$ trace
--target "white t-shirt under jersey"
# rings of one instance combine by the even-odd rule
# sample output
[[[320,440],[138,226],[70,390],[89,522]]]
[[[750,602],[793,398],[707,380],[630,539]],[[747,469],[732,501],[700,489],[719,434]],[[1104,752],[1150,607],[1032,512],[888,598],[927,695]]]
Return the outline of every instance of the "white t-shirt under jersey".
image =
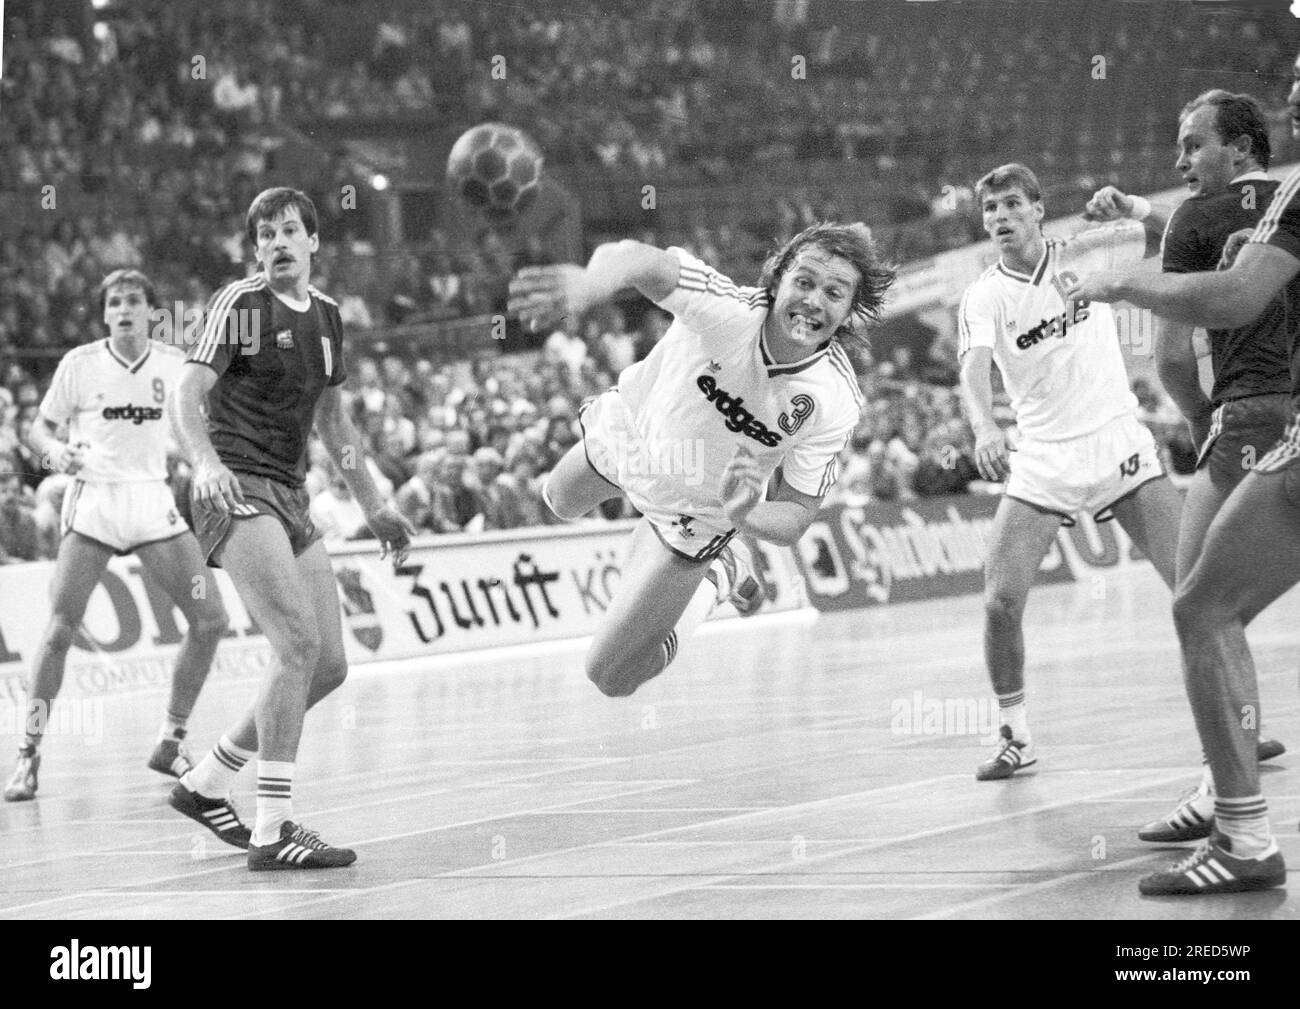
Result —
[[[687,514],[716,513],[721,506],[718,482],[737,445],[752,451],[765,478],[782,464],[784,480],[798,491],[815,496],[825,495],[838,477],[838,458],[860,416],[861,395],[848,357],[837,343],[828,343],[796,363],[777,364],[768,352],[761,331],[770,306],[764,289],[739,286],[684,250],[672,248],[681,265],[676,289],[658,303],[675,317],[671,326],[645,359],[622,370],[617,387],[645,449],[661,458],[691,458],[691,467],[664,467],[648,493],[662,508]]]
[[[1096,271],[1120,268],[1142,259],[1146,241],[1144,227],[1138,222],[1124,221],[1088,229],[1063,240],[1048,240],[1044,254],[1031,276],[1016,272],[999,260],[966,289],[959,311],[960,354],[974,347],[991,347],[1023,437],[1044,441],[1057,441],[1089,434],[1117,417],[1136,412],[1137,402],[1131,391],[1111,308],[1107,303],[1067,302],[1062,294],[1072,280]]]
[[[39,411],[56,425],[69,422],[68,443],[88,442],[84,465],[76,477],[89,483],[114,483],[165,480],[169,425],[166,413],[166,400],[176,387],[186,358],[182,350],[152,340],[137,360],[128,362],[119,356],[106,338],[78,347],[63,356]]]

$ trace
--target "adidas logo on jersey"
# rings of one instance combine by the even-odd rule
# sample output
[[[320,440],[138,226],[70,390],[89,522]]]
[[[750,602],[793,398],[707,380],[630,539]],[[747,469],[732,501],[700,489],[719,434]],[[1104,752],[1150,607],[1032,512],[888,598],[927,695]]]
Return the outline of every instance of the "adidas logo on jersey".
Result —
[[[1054,338],[1064,338],[1070,326],[1089,318],[1088,301],[1071,302],[1067,311],[1049,320],[1045,319],[1025,333],[1016,338],[1016,346],[1023,351],[1029,349],[1045,339]]]
[[[697,385],[707,398],[726,419],[726,426],[728,430],[741,433],[767,447],[774,447],[783,438],[779,433],[770,430],[748,410],[743,408],[744,397],[733,396],[719,387],[713,376],[702,375],[697,378]]]
[[[107,407],[102,410],[102,417],[106,420],[128,420],[138,425],[147,420],[154,421],[163,419],[163,409],[159,407],[143,407],[127,404],[126,406],[116,407]]]

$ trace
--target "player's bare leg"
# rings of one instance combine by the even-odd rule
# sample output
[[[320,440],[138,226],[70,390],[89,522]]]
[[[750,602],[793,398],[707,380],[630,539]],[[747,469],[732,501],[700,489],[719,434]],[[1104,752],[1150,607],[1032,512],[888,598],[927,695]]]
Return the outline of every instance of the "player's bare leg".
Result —
[[[1145,483],[1124,499],[1114,504],[1112,509],[1116,520],[1137,546],[1150,560],[1168,587],[1172,590],[1176,580],[1179,536],[1179,527],[1182,504],[1181,496],[1167,477],[1160,477]]]
[[[984,603],[985,607],[984,653],[989,674],[999,704],[1001,741],[996,755],[977,770],[978,780],[994,780],[1011,776],[1018,769],[1035,763],[1024,695],[1024,652],[1023,615],[1029,590],[1038,569],[1051,546],[1063,518],[1058,514],[1042,511],[1016,499],[1004,496],[999,504],[992,527],[986,563]]]
[[[1139,881],[1143,894],[1189,894],[1275,886],[1286,882],[1285,863],[1270,830],[1266,804],[1260,790],[1257,754],[1258,694],[1254,665],[1244,632],[1249,621],[1300,579],[1300,474],[1294,467],[1282,472],[1249,474],[1225,504],[1206,535],[1203,552],[1174,598],[1174,618],[1184,656],[1186,685],[1202,743],[1213,774],[1216,791],[1213,833],[1189,859]]]
[[[621,495],[621,490],[596,472],[587,458],[585,446],[580,442],[570,448],[556,465],[546,480],[543,489],[543,497],[553,512],[562,519],[573,520],[583,517],[603,502]]]
[[[113,554],[109,547],[74,532],[69,532],[62,539],[51,587],[52,613],[35,656],[32,679],[28,689],[25,711],[25,736],[19,750],[18,764],[3,793],[6,801],[22,801],[34,798],[38,786],[39,746],[49,718],[53,703],[62,686],[68,653],[83,619],[90,597]]]
[[[630,551],[622,569],[619,585],[586,658],[587,675],[606,696],[620,697],[632,694],[641,684],[660,674],[676,654],[678,633],[685,635],[706,616],[714,601],[715,587],[703,581],[709,565],[684,558],[664,546],[648,520],[643,519],[634,530]]]
[[[174,664],[171,689],[160,737],[149,762],[150,768],[179,778],[193,766],[183,745],[188,720],[207,677],[217,648],[229,624],[213,571],[205,566],[197,540],[191,535],[186,534],[141,547],[136,551],[147,576],[155,581],[182,612],[188,625]]]

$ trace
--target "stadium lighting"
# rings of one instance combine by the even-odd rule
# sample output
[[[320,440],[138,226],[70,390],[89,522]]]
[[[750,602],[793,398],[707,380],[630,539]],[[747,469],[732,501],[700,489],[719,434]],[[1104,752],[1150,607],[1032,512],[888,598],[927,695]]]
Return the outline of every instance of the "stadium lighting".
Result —
[[[371,186],[377,191],[385,191],[389,186],[389,181],[385,175],[377,173],[371,177]]]

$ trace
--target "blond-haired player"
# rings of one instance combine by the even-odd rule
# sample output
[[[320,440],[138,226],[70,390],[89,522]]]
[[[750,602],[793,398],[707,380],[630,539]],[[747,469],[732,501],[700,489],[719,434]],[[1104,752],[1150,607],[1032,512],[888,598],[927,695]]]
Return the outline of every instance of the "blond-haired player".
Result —
[[[624,493],[641,514],[617,592],[586,658],[587,675],[608,696],[626,696],[667,668],[687,632],[705,618],[716,600],[730,598],[744,614],[762,602],[744,536],[790,546],[804,533],[838,474],[838,458],[859,418],[862,398],[842,341],[853,337],[855,316],[874,317],[895,274],[881,263],[865,227],[824,224],[805,229],[768,260],[759,287],[741,287],[685,251],[626,241],[599,246],[587,266],[526,267],[511,284],[511,307],[530,325],[577,318],[624,287],[634,287],[675,317],[672,325],[648,356],[620,373],[618,387],[589,402],[580,416],[584,438],[561,459],[545,483],[545,499],[560,518],[578,519],[606,500]]]

